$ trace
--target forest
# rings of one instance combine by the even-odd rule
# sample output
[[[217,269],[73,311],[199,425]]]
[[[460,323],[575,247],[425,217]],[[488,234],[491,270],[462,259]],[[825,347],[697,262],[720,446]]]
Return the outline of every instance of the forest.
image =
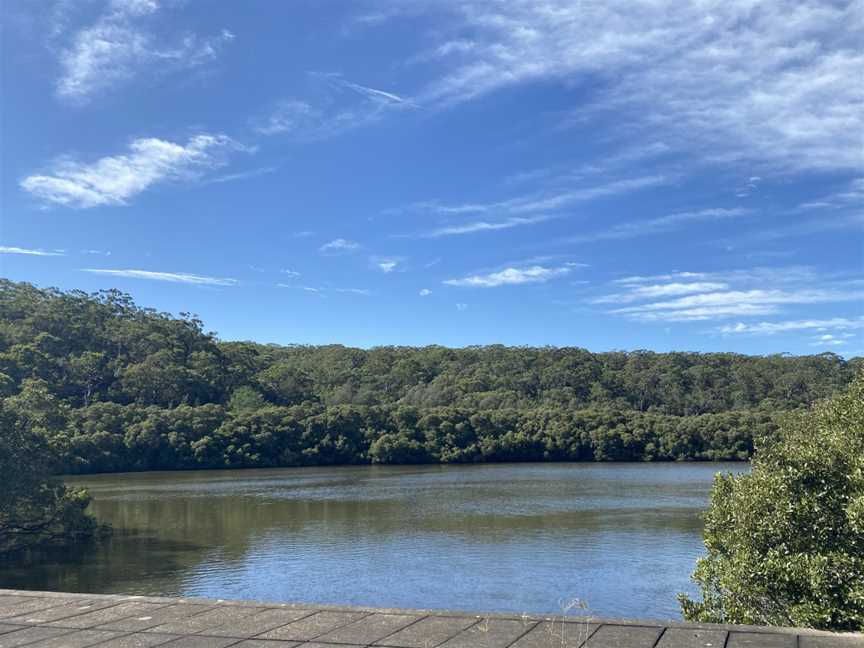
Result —
[[[528,461],[747,460],[757,439],[775,434],[780,417],[843,390],[864,365],[864,358],[847,360],[830,353],[808,356],[747,356],[729,353],[590,352],[582,348],[476,347],[378,347],[366,350],[341,346],[272,345],[220,340],[192,314],[172,315],[137,306],[129,296],[113,289],[92,294],[41,288],[0,279],[0,418],[6,427],[29,433],[50,451],[54,473],[374,463]]]

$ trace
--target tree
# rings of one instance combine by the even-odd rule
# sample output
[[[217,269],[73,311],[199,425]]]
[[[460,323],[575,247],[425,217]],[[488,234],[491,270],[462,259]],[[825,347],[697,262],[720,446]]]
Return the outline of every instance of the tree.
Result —
[[[53,466],[46,438],[34,430],[29,423],[15,408],[21,404],[8,399],[0,402],[0,473],[3,477],[3,494],[0,498],[0,555],[23,548],[56,541],[70,541],[92,536],[96,530],[95,521],[84,512],[90,500],[84,490],[66,488],[61,481],[50,476]],[[30,391],[39,392],[38,385]]]
[[[864,630],[864,376],[863,372],[842,395],[815,405],[809,413],[789,416],[779,435],[762,440],[757,446],[750,475],[717,475],[705,521],[706,556],[699,561],[693,578],[701,588],[701,602],[680,596],[684,616],[692,621],[800,626],[837,630]]]

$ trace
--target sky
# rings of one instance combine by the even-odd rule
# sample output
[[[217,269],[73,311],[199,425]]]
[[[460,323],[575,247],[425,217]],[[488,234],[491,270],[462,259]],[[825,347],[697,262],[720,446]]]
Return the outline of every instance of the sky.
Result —
[[[580,346],[591,350],[634,349],[864,355],[864,5],[857,1],[633,0],[552,0],[207,2],[190,0],[3,0],[0,14],[0,276],[45,287],[91,291],[116,287],[158,311],[195,313],[222,338],[287,344]]]

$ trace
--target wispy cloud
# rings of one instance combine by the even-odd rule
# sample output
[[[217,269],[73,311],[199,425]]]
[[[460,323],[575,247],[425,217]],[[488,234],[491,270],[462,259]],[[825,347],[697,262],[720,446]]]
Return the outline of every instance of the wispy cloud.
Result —
[[[245,171],[229,174],[219,176],[206,180],[201,183],[203,185],[217,184],[247,179],[269,174],[278,170],[279,167],[271,166],[261,167]]]
[[[493,2],[479,0],[444,6],[451,16],[453,33],[426,54],[444,63],[447,71],[417,96],[424,105],[452,105],[510,86],[548,81],[575,82],[590,78],[594,94],[578,108],[580,119],[591,119],[592,114],[619,114],[631,134],[639,127],[650,138],[662,132],[667,143],[715,161],[746,160],[794,169],[861,169],[862,148],[847,135],[864,130],[864,95],[858,82],[864,72],[864,53],[859,46],[860,11],[855,3],[832,3],[785,0],[757,6],[714,0],[696,3],[658,2],[633,5],[594,0],[574,4],[568,0]]]
[[[319,251],[326,254],[336,254],[352,252],[362,247],[356,242],[341,238],[337,238],[326,243],[319,247]]]
[[[39,249],[32,249],[16,247],[0,246],[0,254],[8,254],[25,255],[46,257],[49,256],[65,256],[65,253],[57,251],[47,251]]]
[[[98,93],[137,77],[163,75],[169,72],[197,67],[215,60],[222,49],[234,39],[234,34],[224,29],[217,35],[205,38],[187,32],[170,43],[165,42],[146,26],[147,20],[160,10],[160,3],[155,0],[110,0],[106,10],[91,25],[81,28],[66,36],[67,42],[60,50],[59,60],[62,73],[56,84],[57,97],[77,103],[85,103]],[[58,36],[62,30],[58,28],[53,35]]]
[[[179,273],[126,269],[88,269],[80,270],[89,273],[116,277],[149,280],[197,285],[220,286],[236,286],[239,282],[235,279],[214,277],[185,273]]]
[[[754,316],[778,313],[780,305],[794,305],[826,303],[851,302],[864,299],[864,290],[804,289],[790,291],[766,289],[736,290],[704,293],[661,302],[655,302],[614,310],[613,313],[623,314],[640,321],[688,321],[705,320],[740,315]]]
[[[838,209],[850,207],[859,208],[864,202],[864,178],[857,178],[848,182],[845,187],[833,192],[805,202],[798,205],[797,211],[816,211],[826,209]]]
[[[814,336],[813,340],[810,344],[810,346],[818,347],[848,345],[848,340],[839,338],[839,337],[832,334],[822,334],[824,335]]]
[[[682,212],[659,217],[622,223],[591,233],[563,239],[561,243],[577,243],[630,238],[673,231],[693,223],[706,222],[712,222],[742,217],[752,214],[753,210],[742,208],[713,208],[694,211]]]
[[[856,302],[864,298],[861,282],[841,275],[820,274],[805,266],[756,268],[718,272],[679,272],[650,276],[633,276],[614,280],[612,284],[625,290],[596,297],[591,301],[596,304],[623,304],[641,302],[631,306],[614,309],[610,313],[645,322],[660,321],[667,322],[712,320],[777,314],[785,307],[827,303],[841,303]],[[739,323],[736,330],[723,327],[717,331],[722,333],[745,332],[747,325]],[[766,333],[770,324],[754,325],[753,333],[761,326]],[[804,320],[787,326],[805,328]]]
[[[282,288],[286,288],[300,290],[306,292],[318,294],[325,298],[325,293],[330,292],[368,296],[372,296],[372,291],[364,288],[348,288],[316,287],[305,285],[297,285],[293,284],[277,283],[276,286]]]
[[[626,303],[645,299],[702,293],[729,289],[729,284],[713,282],[695,282],[693,283],[673,283],[650,285],[642,285],[634,287],[630,292],[607,295],[594,299],[592,303]]]
[[[519,285],[533,283],[544,283],[552,279],[568,274],[571,270],[566,267],[549,268],[541,266],[532,266],[525,268],[508,268],[494,273],[473,275],[461,278],[446,280],[442,283],[453,286],[464,287],[480,287],[485,288],[509,285]]]
[[[380,256],[374,255],[369,257],[369,263],[372,268],[385,274],[389,274],[397,269],[404,259],[402,257],[394,256]]]
[[[387,105],[394,104],[404,104],[415,108],[419,106],[409,99],[400,96],[393,93],[373,88],[350,82],[339,77],[330,76],[337,85],[353,90],[358,93],[377,102]]]
[[[417,238],[438,238],[448,236],[460,235],[508,229],[521,226],[537,224],[554,218],[555,217],[547,214],[542,216],[528,217],[513,217],[498,221],[476,221],[462,224],[443,226],[433,230],[415,235]],[[398,235],[396,236],[402,237],[405,235]]]
[[[372,293],[372,291],[368,289],[354,288],[334,288],[333,291],[341,293],[345,293],[354,294],[365,296],[370,296]]]
[[[432,290],[424,288],[419,291],[419,296],[424,297],[428,296],[432,294]]]
[[[812,330],[819,331],[864,329],[864,316],[855,319],[843,318],[796,320],[792,320],[773,322],[761,322],[749,324],[741,322],[722,326],[715,330],[720,333],[728,334],[771,335],[793,331]]]
[[[366,86],[346,80],[339,75],[330,73],[311,73],[308,78],[315,87],[316,99],[285,98],[276,103],[268,112],[252,119],[252,128],[261,135],[275,136],[288,136],[301,140],[316,140],[331,137],[361,126],[374,123],[394,112],[420,107],[411,100],[392,92]]]
[[[445,204],[436,201],[416,203],[387,210],[387,213],[418,212],[436,215],[453,216],[476,214],[509,214],[516,215],[539,212],[548,212],[565,208],[577,203],[612,196],[629,193],[638,190],[668,184],[671,179],[663,175],[649,175],[615,180],[578,188],[567,191],[551,192],[547,191],[536,192],[502,201],[479,203]]]
[[[620,278],[612,281],[611,283],[627,285],[653,282],[657,281],[661,281],[689,279],[701,279],[706,277],[707,273],[695,272],[675,272],[677,273],[643,276],[645,275],[637,275]]]
[[[22,188],[43,201],[78,208],[90,208],[99,206],[127,204],[130,199],[159,182],[195,179],[204,171],[222,166],[229,152],[248,149],[225,135],[202,134],[191,137],[185,145],[155,138],[134,139],[131,143],[127,154],[101,158],[91,163],[82,162],[68,156],[56,160],[45,173],[29,175],[20,182]]]
[[[395,238],[435,238],[503,230],[542,223],[565,215],[565,210],[575,204],[628,193],[669,183],[671,179],[662,175],[651,175],[609,181],[564,191],[541,191],[501,201],[477,203],[447,204],[436,201],[420,202],[386,210],[387,214],[410,213],[428,214],[451,220],[458,217],[483,215],[483,219],[457,223],[446,223],[427,231],[413,234],[395,234]]]

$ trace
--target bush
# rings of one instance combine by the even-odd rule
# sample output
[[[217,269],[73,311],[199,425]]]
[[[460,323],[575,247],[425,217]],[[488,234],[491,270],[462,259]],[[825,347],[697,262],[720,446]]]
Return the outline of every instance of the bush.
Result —
[[[864,377],[862,373],[844,394],[814,406],[809,412],[786,419],[779,434],[758,443],[750,475],[717,475],[706,519],[705,538],[707,556],[699,560],[693,578],[701,587],[702,601],[694,601],[685,596],[680,597],[685,618],[693,621],[797,626],[846,631],[864,629]]]

